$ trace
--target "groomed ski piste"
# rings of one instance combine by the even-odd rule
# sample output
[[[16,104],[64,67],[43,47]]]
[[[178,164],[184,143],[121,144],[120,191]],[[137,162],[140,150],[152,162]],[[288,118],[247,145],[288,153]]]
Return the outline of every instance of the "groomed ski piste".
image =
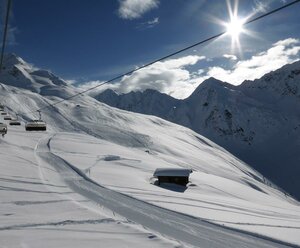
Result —
[[[100,103],[88,96],[82,95],[42,111],[42,118],[47,124],[47,132],[26,132],[24,126],[25,121],[37,118],[37,114],[31,111],[61,99],[64,92],[58,88],[60,98],[53,89],[47,97],[27,90],[2,84],[0,88],[0,100],[10,115],[20,114],[21,126],[9,127],[7,135],[0,140],[0,241],[0,247],[198,247],[300,247],[300,210],[299,203],[248,166],[217,145],[191,130],[155,117],[142,115],[119,110]],[[165,184],[158,187],[152,177],[155,168],[175,168],[193,168],[189,184],[185,187]]]

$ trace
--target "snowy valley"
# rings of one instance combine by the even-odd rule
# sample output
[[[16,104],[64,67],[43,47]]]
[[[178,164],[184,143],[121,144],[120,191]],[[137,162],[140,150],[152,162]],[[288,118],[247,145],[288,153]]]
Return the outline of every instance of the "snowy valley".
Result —
[[[12,116],[18,115],[22,126],[8,126],[8,133],[0,141],[0,233],[1,247],[94,247],[100,244],[104,247],[300,247],[300,203],[267,179],[276,181],[276,177],[260,173],[218,145],[203,136],[206,136],[232,151],[241,145],[241,158],[251,147],[252,157],[270,141],[269,148],[290,149],[290,145],[295,146],[289,155],[295,164],[284,164],[289,175],[297,176],[296,161],[299,144],[299,92],[297,87],[299,63],[281,69],[286,73],[270,74],[255,82],[247,82],[237,88],[212,79],[201,85],[187,100],[179,101],[150,90],[143,93],[131,93],[125,96],[117,96],[108,91],[103,93],[108,104],[119,104],[114,106],[148,114],[154,114],[180,124],[175,124],[157,117],[130,112],[111,107],[85,94],[50,107],[49,104],[76,94],[78,90],[50,72],[34,68],[16,55],[11,54],[5,57],[5,69],[0,78],[0,103],[5,106],[5,111]],[[155,168],[174,168],[192,168],[190,183],[185,187],[166,184],[159,187],[152,176]],[[35,110],[42,107],[42,118],[47,124],[47,132],[26,132],[24,126],[27,121],[39,117]],[[296,81],[289,81],[283,92],[281,84],[270,86],[261,82],[273,81],[272,77],[282,78],[282,83],[292,70]],[[272,92],[270,99],[264,99],[261,89]],[[279,155],[275,154],[270,159],[275,163]],[[143,99],[150,102],[141,102],[135,99]],[[280,173],[282,167],[272,173]],[[152,113],[158,109],[160,114]],[[275,98],[278,104],[272,104]],[[161,104],[159,109],[155,104]]]

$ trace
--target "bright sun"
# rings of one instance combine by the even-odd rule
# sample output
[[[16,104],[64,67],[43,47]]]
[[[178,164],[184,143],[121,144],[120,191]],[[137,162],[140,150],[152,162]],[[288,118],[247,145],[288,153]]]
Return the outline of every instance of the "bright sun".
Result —
[[[228,15],[229,18],[227,22],[218,18],[211,16],[212,20],[217,23],[221,25],[226,29],[224,32],[225,36],[230,36],[231,38],[231,49],[233,53],[234,53],[236,49],[242,54],[242,49],[240,39],[240,35],[243,34],[254,36],[254,33],[248,30],[244,27],[247,22],[248,24],[248,20],[255,14],[255,12],[251,13],[247,16],[239,16],[238,14],[238,10],[239,0],[226,0]]]
[[[238,40],[239,36],[239,34],[243,32],[243,20],[241,20],[236,16],[232,16],[230,22],[226,24],[227,32],[229,34],[230,34],[233,40]]]

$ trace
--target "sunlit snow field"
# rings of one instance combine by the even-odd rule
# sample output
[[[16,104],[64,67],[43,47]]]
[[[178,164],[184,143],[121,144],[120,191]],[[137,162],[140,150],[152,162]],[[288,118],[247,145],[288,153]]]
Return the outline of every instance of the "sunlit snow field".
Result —
[[[54,108],[48,108],[43,111],[42,117],[47,123],[48,132],[25,132],[24,121],[30,118],[36,118],[32,110],[59,99],[55,96],[44,97],[36,93],[4,85],[0,92],[1,101],[11,115],[21,113],[22,127],[9,127],[8,134],[0,140],[0,200],[0,247],[43,247],[77,247],[101,245],[109,247],[158,247],[177,247],[190,245],[208,247],[246,247],[283,247],[300,244],[300,210],[299,203],[278,189],[261,175],[212,142],[191,130],[155,117],[132,113],[109,107],[87,96],[81,96],[74,100],[68,101]],[[187,188],[165,185],[157,186],[152,176],[155,169],[162,167],[180,167],[194,169]],[[117,213],[123,207],[128,209]]]
[[[9,127],[10,132],[5,138],[0,140],[0,209],[0,248],[29,247],[33,248],[48,247],[121,247],[146,247],[175,247],[178,243],[159,237],[137,225],[116,216],[112,217],[103,209],[90,204],[88,200],[72,191],[64,184],[63,180],[47,180],[41,175],[41,171],[45,172],[46,168],[40,168],[35,156],[34,150],[37,143],[45,134],[41,132],[25,132],[25,127]]]
[[[262,177],[226,152],[207,140],[202,143],[191,134],[186,134],[186,139],[168,136],[170,131],[163,131],[153,142],[152,149],[134,149],[82,135],[66,134],[66,133],[55,135],[50,144],[51,150],[56,154],[81,170],[88,176],[100,184],[104,186],[153,204],[190,215],[203,218],[214,223],[228,226],[295,243],[300,243],[299,235],[300,229],[300,209],[298,203],[279,191],[264,184]],[[156,186],[152,174],[157,167],[180,167],[191,168],[195,171],[191,175],[188,187],[166,185]]]

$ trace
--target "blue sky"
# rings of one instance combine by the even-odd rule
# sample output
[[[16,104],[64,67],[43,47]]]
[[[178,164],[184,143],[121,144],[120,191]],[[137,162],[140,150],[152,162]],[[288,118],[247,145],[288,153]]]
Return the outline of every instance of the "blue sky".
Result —
[[[229,22],[228,1],[233,5],[237,1],[213,0],[73,0],[13,0],[12,13],[10,20],[9,42],[6,51],[15,53],[27,61],[38,67],[48,69],[65,79],[76,81],[83,88],[96,84],[181,48],[223,31],[225,27],[215,21],[217,19]],[[213,76],[236,85],[246,78],[252,79],[253,72],[249,70],[245,73],[241,68],[257,68],[257,77],[269,71],[299,58],[300,21],[299,23],[300,3],[280,12],[255,23],[248,25],[245,29],[250,35],[243,33],[239,35],[240,49],[236,46],[232,47],[231,38],[227,35],[205,46],[201,46],[179,55],[168,61],[159,64],[123,79],[110,87],[120,92],[126,92],[130,90],[143,90],[150,87],[180,98],[185,97],[200,83],[209,76]],[[289,2],[288,0],[239,0],[238,15],[242,18],[252,14],[256,16]],[[0,0],[2,17],[6,0]],[[263,61],[270,61],[271,57],[272,63],[266,66]]]

